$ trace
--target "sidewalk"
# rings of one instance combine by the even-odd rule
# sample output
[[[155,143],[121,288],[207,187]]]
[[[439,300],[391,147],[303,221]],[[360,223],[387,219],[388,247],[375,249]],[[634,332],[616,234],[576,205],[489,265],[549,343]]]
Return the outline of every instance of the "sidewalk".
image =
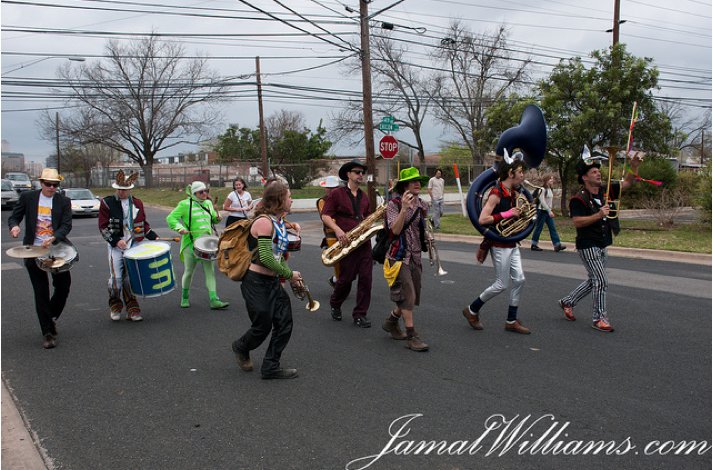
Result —
[[[2,437],[2,455],[0,464],[3,468],[15,470],[44,470],[49,469],[45,464],[35,441],[29,432],[25,422],[19,412],[3,379],[2,384],[1,406],[2,412],[2,427],[1,431]]]

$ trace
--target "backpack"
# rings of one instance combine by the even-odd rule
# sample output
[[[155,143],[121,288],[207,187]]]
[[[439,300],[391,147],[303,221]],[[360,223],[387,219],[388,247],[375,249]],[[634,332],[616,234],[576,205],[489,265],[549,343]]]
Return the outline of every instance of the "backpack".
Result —
[[[217,265],[219,270],[234,281],[241,281],[247,272],[250,265],[253,253],[248,248],[248,237],[252,224],[257,219],[243,219],[233,223],[227,227],[219,237]]]

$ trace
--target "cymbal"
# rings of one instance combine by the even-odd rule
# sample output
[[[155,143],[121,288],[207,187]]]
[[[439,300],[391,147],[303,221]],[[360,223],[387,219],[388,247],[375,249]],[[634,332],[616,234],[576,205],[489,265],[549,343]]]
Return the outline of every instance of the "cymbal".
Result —
[[[55,269],[63,266],[66,264],[66,260],[63,258],[48,258],[41,261],[42,265],[47,269]]]
[[[36,258],[41,256],[45,256],[49,253],[49,249],[39,246],[25,245],[9,248],[6,252],[7,255],[14,258]]]

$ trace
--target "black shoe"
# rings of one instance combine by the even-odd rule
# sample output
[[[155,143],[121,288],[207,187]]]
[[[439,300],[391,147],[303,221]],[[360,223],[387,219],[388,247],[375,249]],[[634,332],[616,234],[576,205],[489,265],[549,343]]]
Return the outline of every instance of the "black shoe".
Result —
[[[329,285],[333,288],[335,288],[336,284],[336,282],[334,280],[333,276],[330,276],[328,280]]]
[[[532,245],[531,248],[532,251],[543,251],[543,249],[536,245]]]
[[[44,349],[51,349],[55,347],[56,347],[56,339],[53,335],[48,333],[44,335],[44,339],[42,345]]]
[[[369,328],[371,327],[371,323],[369,319],[365,316],[361,316],[354,318],[354,325],[359,327],[362,328]]]
[[[262,373],[262,379],[268,380],[269,379],[290,379],[298,377],[297,369],[287,368],[281,368],[274,371],[267,373]]]
[[[342,313],[340,308],[331,307],[331,315],[334,321],[341,321],[342,319]]]
[[[557,252],[565,250],[567,247],[565,245],[559,244],[558,245],[554,247],[554,251]]]

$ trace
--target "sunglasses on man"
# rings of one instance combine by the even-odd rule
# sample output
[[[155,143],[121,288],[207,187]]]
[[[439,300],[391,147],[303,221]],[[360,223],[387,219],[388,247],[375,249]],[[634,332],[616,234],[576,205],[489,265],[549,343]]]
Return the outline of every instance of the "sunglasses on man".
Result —
[[[48,187],[52,187],[55,188],[59,187],[60,183],[59,182],[53,183],[48,182],[46,181],[42,181],[42,184]]]
[[[363,170],[351,170],[351,172],[356,173],[354,174],[361,175],[365,173],[365,171]]]
[[[209,194],[209,190],[207,189],[203,190],[196,191],[196,193],[194,193],[199,195],[202,194]]]

